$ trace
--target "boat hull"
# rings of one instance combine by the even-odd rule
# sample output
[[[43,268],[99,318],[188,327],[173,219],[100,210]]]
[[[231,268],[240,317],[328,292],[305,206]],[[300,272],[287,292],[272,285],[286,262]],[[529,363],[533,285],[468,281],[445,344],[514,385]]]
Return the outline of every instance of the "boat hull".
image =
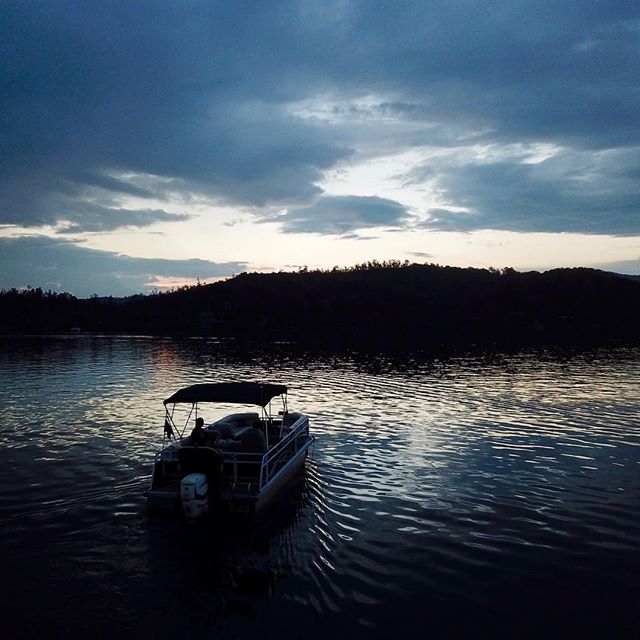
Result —
[[[251,491],[249,487],[223,486],[218,495],[210,495],[211,508],[219,507],[220,503],[232,512],[253,513],[258,513],[271,504],[286,487],[289,482],[300,473],[304,466],[309,450],[313,444],[313,439],[312,437],[297,451],[296,455],[289,460],[259,492]],[[180,495],[180,483],[177,482],[163,486],[156,486],[152,481],[152,487],[147,493],[148,505],[151,510],[169,512],[181,510]]]

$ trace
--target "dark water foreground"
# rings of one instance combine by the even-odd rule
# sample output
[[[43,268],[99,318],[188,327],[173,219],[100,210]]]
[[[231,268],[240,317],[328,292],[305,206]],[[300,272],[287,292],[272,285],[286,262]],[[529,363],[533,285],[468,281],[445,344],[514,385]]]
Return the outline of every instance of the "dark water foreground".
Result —
[[[570,355],[537,353],[439,359],[306,355],[282,345],[280,353],[236,352],[207,341],[80,337],[3,339],[0,343],[0,529],[2,637],[279,638],[403,638],[560,637],[639,638],[640,621],[640,350],[615,350]],[[191,527],[178,518],[151,517],[143,496],[162,425],[162,399],[187,383],[257,378],[289,384],[291,407],[309,413],[318,442],[305,474],[276,508],[257,520],[233,519]]]

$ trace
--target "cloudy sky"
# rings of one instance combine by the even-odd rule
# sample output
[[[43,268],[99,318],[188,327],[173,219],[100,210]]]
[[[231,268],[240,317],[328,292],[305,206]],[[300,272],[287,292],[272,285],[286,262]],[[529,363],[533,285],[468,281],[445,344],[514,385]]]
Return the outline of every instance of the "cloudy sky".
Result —
[[[40,286],[87,296],[93,293],[119,295],[229,276],[237,272],[323,267],[390,258],[464,266],[546,269],[561,266],[589,266],[640,274],[640,5],[629,1],[583,0],[500,2],[466,0],[371,2],[350,0],[133,2],[4,0],[0,7],[0,287]]]

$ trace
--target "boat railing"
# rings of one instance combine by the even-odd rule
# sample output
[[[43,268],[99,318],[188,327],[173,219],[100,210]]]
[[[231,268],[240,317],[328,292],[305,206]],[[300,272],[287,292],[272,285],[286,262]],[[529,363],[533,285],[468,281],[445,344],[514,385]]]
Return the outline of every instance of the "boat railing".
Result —
[[[240,485],[238,470],[238,465],[260,465],[259,481],[257,485],[258,492],[262,491],[270,482],[286,461],[295,456],[307,441],[309,420],[307,416],[301,415],[289,428],[288,432],[277,443],[261,456],[255,453],[245,452],[226,452],[225,457],[226,462],[232,463],[232,489]],[[253,485],[255,480],[246,484]]]

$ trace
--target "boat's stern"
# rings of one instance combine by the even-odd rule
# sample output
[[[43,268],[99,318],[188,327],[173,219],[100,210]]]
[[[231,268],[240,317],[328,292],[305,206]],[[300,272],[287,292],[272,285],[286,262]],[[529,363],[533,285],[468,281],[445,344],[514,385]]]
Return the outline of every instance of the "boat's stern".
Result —
[[[179,504],[180,494],[180,477],[177,456],[174,457],[173,452],[169,448],[156,452],[153,470],[151,485],[147,493],[148,506],[155,511],[174,511]]]

